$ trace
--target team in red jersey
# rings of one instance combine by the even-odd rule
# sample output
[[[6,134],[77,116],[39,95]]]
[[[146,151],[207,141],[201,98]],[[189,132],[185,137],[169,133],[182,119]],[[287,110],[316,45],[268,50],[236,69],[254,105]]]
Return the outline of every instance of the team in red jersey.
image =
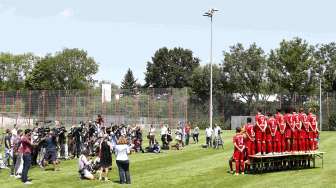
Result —
[[[247,121],[242,130],[240,128],[236,130],[236,134],[233,138],[234,149],[234,153],[231,161],[235,161],[236,165],[236,175],[240,172],[244,172],[244,169],[250,169],[249,160],[251,155],[258,155],[271,154],[271,155],[291,152],[308,152],[318,150],[317,137],[318,139],[317,119],[316,115],[313,114],[311,109],[309,109],[309,113],[305,114],[304,110],[301,108],[298,114],[293,108],[293,111],[289,107],[284,115],[281,114],[280,108],[275,115],[268,113],[267,116],[263,115],[259,109],[255,117],[255,124],[252,123],[252,119],[248,117]],[[296,163],[291,163],[291,165],[299,165]],[[304,166],[304,161],[301,162]],[[247,166],[245,167],[245,162]]]

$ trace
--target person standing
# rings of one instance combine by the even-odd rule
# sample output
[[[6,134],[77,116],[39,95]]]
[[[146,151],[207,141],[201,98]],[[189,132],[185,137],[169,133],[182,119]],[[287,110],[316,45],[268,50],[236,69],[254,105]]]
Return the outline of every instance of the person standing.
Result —
[[[7,167],[10,166],[10,161],[12,157],[11,142],[11,136],[12,138],[11,131],[8,129],[6,129],[6,134],[4,138],[4,142],[5,146],[4,151],[5,156],[4,154],[5,158],[4,156],[4,162]]]
[[[248,124],[244,125],[244,128],[246,132],[246,143],[247,153],[248,159],[250,155],[255,155],[255,130],[254,132],[255,127],[252,123],[252,120],[249,116],[247,119],[247,123]]]
[[[31,131],[30,129],[26,129],[24,134],[21,139],[21,144],[20,149],[19,149],[22,154],[23,162],[23,166],[21,179],[24,184],[32,184],[31,181],[28,180],[28,172],[31,165],[31,153],[32,149],[31,138]]]
[[[299,114],[297,114],[295,109],[293,109],[292,118],[293,116],[294,127],[292,129],[292,152],[298,152],[299,150],[299,136],[301,129],[299,117]]]
[[[275,117],[276,119],[279,130],[278,133],[279,131],[278,138],[279,142],[279,146],[277,150],[278,153],[282,153],[285,152],[285,135],[286,125],[284,117],[281,113],[281,109],[277,109],[277,112]]]
[[[155,145],[155,130],[156,132],[154,125],[151,125],[148,132],[149,146],[153,145],[154,143]]]
[[[197,125],[193,130],[193,139],[195,144],[197,144],[199,141],[198,136],[199,138],[199,128]]]
[[[245,148],[244,141],[244,136],[241,132],[241,128],[239,127],[237,127],[236,130],[236,135],[234,135],[233,140],[234,148],[234,152],[233,157],[235,161],[236,167],[236,171],[235,175],[238,176],[240,171],[243,176],[244,174],[244,152]]]
[[[117,145],[115,147],[116,163],[118,167],[119,170],[120,184],[131,184],[131,181],[129,169],[129,161],[128,154],[130,154],[130,149],[127,143],[127,141],[125,137],[121,136],[118,141]]]
[[[308,115],[307,119],[310,124],[310,129],[309,133],[310,145],[311,151],[314,151],[318,149],[317,143],[318,133],[319,132],[317,126],[317,118],[315,114],[313,114],[313,110],[311,109],[309,109]]]
[[[295,127],[294,118],[291,112],[291,110],[292,109],[288,108],[284,117],[286,124],[285,134],[286,144],[286,152],[292,152],[293,147],[292,140],[293,135],[293,131]]]
[[[267,121],[266,137],[267,145],[267,153],[273,153],[273,155],[276,151],[278,141],[276,136],[277,128],[277,122],[273,115],[274,114],[269,113],[269,119]]]
[[[267,124],[265,116],[261,113],[261,109],[258,109],[257,115],[255,117],[256,125],[255,134],[256,132],[257,150],[257,155],[264,154],[266,151],[266,135],[265,131],[267,127]]]
[[[211,126],[207,127],[205,131],[206,135],[206,144],[208,148],[211,147],[212,147],[212,137],[213,131],[211,127],[209,127]]]
[[[187,123],[185,127],[184,126],[185,140],[185,145],[188,145],[189,143],[191,128],[190,123],[191,122]]]
[[[108,135],[104,135],[104,138],[100,144],[99,155],[100,159],[101,173],[99,179],[100,180],[110,181],[108,179],[108,171],[109,169],[112,165],[112,147],[111,142],[108,141]]]
[[[44,169],[47,165],[49,161],[52,161],[54,169],[54,171],[60,170],[59,169],[58,163],[59,164],[57,160],[57,154],[56,149],[57,145],[56,136],[53,131],[50,131],[47,137],[46,139],[45,137],[46,148],[46,152],[42,161],[42,165]]]
[[[162,144],[162,148],[166,148],[168,146],[167,135],[167,128],[166,126],[162,124],[161,126],[161,130],[160,132]]]
[[[19,150],[21,143],[21,137],[23,136],[23,132],[20,128],[17,132],[17,133],[18,134],[13,136],[11,141],[13,154],[13,164],[11,168],[11,176],[14,176],[19,179],[21,176],[19,170],[19,169],[21,165],[22,153],[21,154]]]
[[[299,117],[301,124],[301,139],[302,137],[301,145],[302,143],[301,147],[303,151],[305,153],[310,150],[309,141],[309,132],[310,124],[308,120],[308,117],[304,111],[303,107],[302,109],[301,107]]]

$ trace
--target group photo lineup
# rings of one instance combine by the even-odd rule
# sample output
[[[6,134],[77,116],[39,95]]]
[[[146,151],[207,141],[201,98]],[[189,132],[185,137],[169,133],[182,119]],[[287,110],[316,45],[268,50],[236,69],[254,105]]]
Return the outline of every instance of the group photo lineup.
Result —
[[[67,0],[0,0],[0,20],[3,26],[0,32],[0,188],[69,188],[148,187],[271,188],[336,188],[336,27],[333,23],[335,2],[331,0],[310,0],[306,1],[228,0],[147,0],[131,1],[101,0],[95,1]]]

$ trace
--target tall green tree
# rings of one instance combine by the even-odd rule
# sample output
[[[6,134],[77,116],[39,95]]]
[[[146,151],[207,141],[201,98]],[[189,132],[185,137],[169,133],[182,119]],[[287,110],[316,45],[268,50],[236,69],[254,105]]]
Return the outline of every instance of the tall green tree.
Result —
[[[60,90],[79,89],[83,89],[88,88],[93,86],[94,82],[93,75],[97,73],[98,69],[98,65],[92,57],[89,57],[86,51],[74,48],[76,49],[66,49],[53,55],[49,54],[40,60],[34,67],[32,71],[28,76],[25,82],[27,87],[31,89],[49,89]]]
[[[126,73],[123,80],[122,81],[121,85],[121,89],[123,89],[125,94],[134,94],[136,91],[138,85],[137,84],[137,79],[135,79],[133,73],[131,69],[129,68]]]
[[[230,47],[230,51],[224,53],[223,70],[223,74],[224,88],[226,92],[231,93],[237,93],[244,100],[249,104],[254,100],[259,100],[260,94],[269,93],[270,87],[269,88],[270,83],[267,77],[267,65],[266,56],[262,48],[257,46],[254,42],[246,50],[242,44],[239,43]]]
[[[144,87],[152,86],[156,88],[170,88],[168,87],[179,88],[187,87],[191,86],[191,76],[194,69],[199,66],[199,59],[192,54],[194,53],[190,50],[181,48],[176,48],[170,49],[163,47],[156,51],[153,57],[151,62],[147,62],[147,66],[145,76],[145,83]]]
[[[296,94],[312,94],[316,89],[316,74],[318,70],[318,65],[314,59],[314,47],[310,45],[304,40],[300,38],[295,38],[289,41],[283,40],[280,44],[279,48],[271,51],[269,56],[270,70],[271,71],[270,78],[273,82],[278,84],[281,92],[286,94],[288,93],[287,97],[289,102],[291,104]]]
[[[200,101],[201,102],[205,102],[209,100],[210,94],[210,64],[206,64],[208,65],[196,67],[193,73],[191,79],[191,88],[192,90],[196,95]],[[213,95],[218,95],[222,94],[223,87],[222,85],[221,74],[222,76],[221,70],[219,66],[215,64],[212,65],[213,71]]]
[[[15,55],[8,53],[0,53],[0,89],[3,90],[15,90],[24,89],[24,82],[29,73],[31,72],[32,68],[36,63],[39,59],[39,58],[31,53],[30,53]]]
[[[336,91],[336,43],[334,42],[330,42],[332,43],[318,45],[317,48],[315,55],[316,53],[316,58],[319,63],[320,66],[318,70],[319,70],[319,74],[321,74],[323,83],[322,85],[324,90],[327,91]]]

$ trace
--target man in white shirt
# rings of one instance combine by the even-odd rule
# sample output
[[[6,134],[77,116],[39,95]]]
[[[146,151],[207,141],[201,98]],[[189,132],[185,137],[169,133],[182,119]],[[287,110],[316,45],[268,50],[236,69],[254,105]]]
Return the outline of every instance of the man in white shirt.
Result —
[[[206,141],[207,147],[211,147],[212,145],[212,137],[213,131],[211,127],[209,125],[208,129],[207,127],[205,131],[206,135]]]
[[[149,131],[148,132],[149,142],[149,146],[152,146],[150,145],[155,144],[155,130],[156,132],[154,125],[150,125]]]
[[[163,148],[166,147],[167,143],[168,145],[167,138],[167,133],[168,131],[166,126],[162,124],[161,125],[161,131],[160,132],[162,144]]]
[[[215,138],[218,138],[219,137],[221,132],[221,128],[216,124],[216,126],[214,130],[214,134]]]

